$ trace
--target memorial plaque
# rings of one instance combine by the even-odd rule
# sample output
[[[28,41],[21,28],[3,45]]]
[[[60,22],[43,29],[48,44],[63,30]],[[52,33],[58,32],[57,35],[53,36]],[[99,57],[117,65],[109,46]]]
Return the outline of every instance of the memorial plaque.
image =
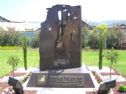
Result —
[[[62,69],[80,67],[81,65],[81,7],[79,6],[60,5],[59,5],[56,5],[51,8],[47,8],[48,12],[47,13],[47,17],[45,21],[41,24],[40,41],[40,50],[39,48],[40,56],[40,71],[47,70],[51,70]]]
[[[28,82],[28,87],[44,87],[59,88],[93,88],[94,86],[94,85],[90,76],[90,74],[86,73],[58,73],[54,74],[42,73],[33,73],[31,78],[30,79],[29,84]],[[34,80],[33,78],[34,76]]]

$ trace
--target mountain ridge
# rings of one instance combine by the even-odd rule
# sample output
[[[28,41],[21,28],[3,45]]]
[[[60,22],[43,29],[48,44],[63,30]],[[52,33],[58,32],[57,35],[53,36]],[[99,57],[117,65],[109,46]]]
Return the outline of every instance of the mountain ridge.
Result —
[[[96,26],[102,24],[107,24],[109,26],[113,26],[119,24],[117,25],[125,24],[126,26],[126,20],[105,20],[107,21],[95,22],[87,22],[88,24],[92,26]]]

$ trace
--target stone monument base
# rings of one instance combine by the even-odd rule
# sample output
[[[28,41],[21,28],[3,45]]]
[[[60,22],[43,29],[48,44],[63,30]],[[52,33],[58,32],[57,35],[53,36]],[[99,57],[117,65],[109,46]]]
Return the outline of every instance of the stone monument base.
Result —
[[[59,88],[94,88],[94,85],[89,73],[78,73],[80,74],[76,73],[62,73],[58,74],[60,73],[56,74],[58,73],[54,74],[40,73],[33,73],[29,81],[27,86],[30,87],[44,87]]]
[[[82,67],[80,68],[76,68],[61,70],[56,71],[56,70],[47,71],[39,72],[40,71],[33,73],[32,74],[28,82],[27,87],[44,87],[59,88],[93,88],[95,87],[92,79],[89,72],[86,67]]]

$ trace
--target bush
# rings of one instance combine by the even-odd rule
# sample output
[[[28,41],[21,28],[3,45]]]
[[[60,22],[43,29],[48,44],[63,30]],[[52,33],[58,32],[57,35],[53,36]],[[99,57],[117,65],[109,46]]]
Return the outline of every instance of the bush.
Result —
[[[98,33],[96,32],[93,31],[95,30],[92,30],[85,26],[83,29],[82,36],[82,41],[81,39],[82,43],[82,48],[89,47],[92,49],[96,49],[100,47],[99,46]]]
[[[116,64],[118,60],[118,53],[114,50],[113,46],[112,48],[109,52],[108,50],[105,56],[108,61],[110,61],[110,80],[111,78],[111,72],[113,63],[115,63]]]
[[[121,92],[126,92],[126,86],[124,85],[120,85],[122,86],[119,86],[118,90]]]
[[[20,44],[20,33],[14,30],[16,29],[12,28],[9,28],[8,26],[7,30],[1,29],[0,30],[0,45],[3,46],[16,46]]]
[[[99,42],[98,35],[94,33],[90,33],[89,37],[88,46],[90,46],[90,48],[94,49],[98,49],[99,47]]]
[[[106,46],[106,48],[111,49],[113,47],[116,49],[120,49],[121,47],[121,45],[123,34],[120,30],[118,26],[115,27],[107,29],[108,31],[107,33],[106,31],[105,38],[103,41],[105,41],[105,44],[107,44],[103,46]],[[99,47],[99,33],[100,33],[96,28],[95,30],[96,27],[93,28],[95,29],[91,30],[88,28],[84,28],[82,34],[82,47],[89,47],[93,49],[98,49]]]
[[[111,32],[109,36],[108,36],[106,41],[107,45],[107,49],[108,47],[109,49],[113,47],[116,49],[120,49],[121,47],[121,43],[122,33],[118,31],[113,31],[115,32]]]
[[[31,39],[31,44],[29,45],[33,48],[38,48],[39,46],[39,33],[37,33],[39,32],[35,33],[34,37]]]
[[[81,33],[82,44],[82,48],[84,48],[88,46],[87,42],[88,43],[89,30],[90,29],[86,26],[84,26],[82,30],[84,31]]]
[[[14,71],[17,65],[19,64],[20,60],[16,55],[13,55],[9,56],[9,57],[7,61],[7,65],[8,63],[11,67],[12,65],[13,78],[14,76]]]

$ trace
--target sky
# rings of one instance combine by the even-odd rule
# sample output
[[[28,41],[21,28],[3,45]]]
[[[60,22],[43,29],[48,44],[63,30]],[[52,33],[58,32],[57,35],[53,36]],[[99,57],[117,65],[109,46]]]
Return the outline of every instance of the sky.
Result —
[[[14,21],[21,21],[30,22],[28,21],[35,22],[41,22],[45,20],[46,19],[46,15],[47,13],[46,8],[52,7],[53,5],[60,4],[66,4],[74,6],[75,5],[81,5],[82,9],[82,19],[85,21],[99,22],[107,20],[126,20],[126,11],[125,13],[126,5],[126,0],[0,0],[0,16],[1,16],[9,20]]]

